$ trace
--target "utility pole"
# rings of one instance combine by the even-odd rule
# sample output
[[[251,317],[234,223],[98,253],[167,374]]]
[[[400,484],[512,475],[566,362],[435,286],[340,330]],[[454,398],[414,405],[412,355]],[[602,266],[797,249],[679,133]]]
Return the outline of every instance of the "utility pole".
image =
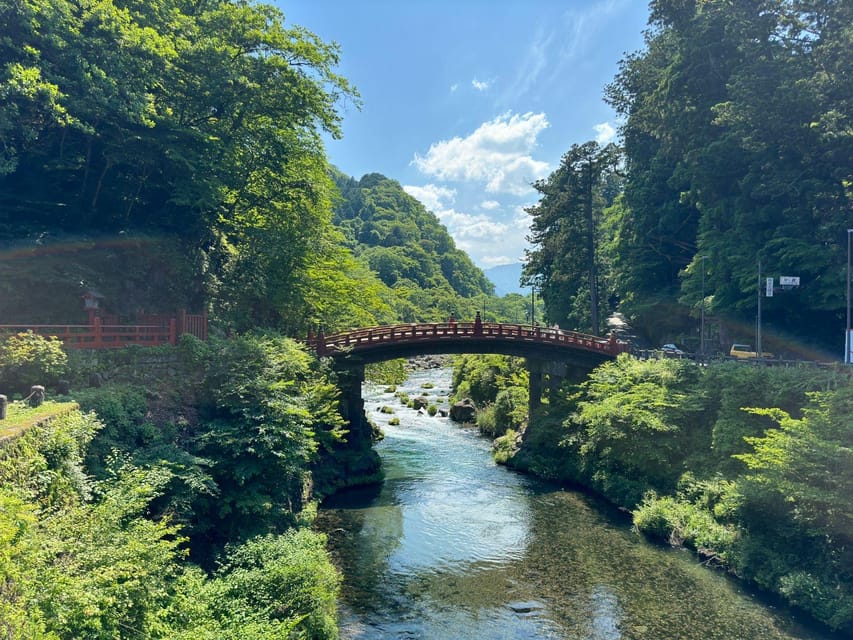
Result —
[[[757,316],[756,339],[756,352],[758,359],[762,358],[761,330],[762,316],[761,318],[762,308],[762,283],[761,262],[759,259],[758,266],[758,299]]]
[[[847,229],[847,254],[846,297],[847,302],[846,307],[846,321],[845,344],[845,349],[844,362],[851,365],[850,351],[851,353],[851,346],[850,341],[851,337],[851,233],[853,233],[853,229]]]
[[[535,285],[531,285],[531,326],[535,326]]]
[[[701,256],[702,279],[702,292],[700,318],[701,316],[700,325],[700,355],[704,357],[705,355],[705,261],[707,257],[706,255]]]

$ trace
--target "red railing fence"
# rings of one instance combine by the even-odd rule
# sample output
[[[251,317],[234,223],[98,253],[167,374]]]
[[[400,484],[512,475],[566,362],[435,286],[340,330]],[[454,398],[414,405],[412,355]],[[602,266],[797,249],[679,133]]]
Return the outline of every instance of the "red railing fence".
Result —
[[[113,318],[108,318],[113,323],[107,324],[99,317],[94,317],[90,324],[60,324],[40,325],[34,324],[0,325],[0,334],[5,334],[31,331],[35,334],[47,337],[53,336],[62,341],[65,347],[76,349],[94,349],[121,348],[129,345],[156,346],[168,344],[175,345],[180,335],[191,334],[203,340],[207,340],[208,326],[207,313],[189,314],[182,310],[177,316],[141,316],[136,324],[115,324]]]

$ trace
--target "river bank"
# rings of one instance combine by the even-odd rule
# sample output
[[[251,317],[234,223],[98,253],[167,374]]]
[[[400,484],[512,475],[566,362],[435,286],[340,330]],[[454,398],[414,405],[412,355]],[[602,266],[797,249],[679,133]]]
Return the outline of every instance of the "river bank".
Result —
[[[555,392],[524,428],[495,439],[495,457],[510,468],[591,491],[631,514],[636,527],[647,535],[670,545],[692,549],[704,560],[777,597],[838,632],[850,631],[853,620],[851,518],[849,499],[853,486],[853,463],[850,452],[853,389],[847,376],[810,369],[757,368],[728,363],[699,368],[678,360],[640,361],[623,357],[594,371],[585,384]]]
[[[337,494],[322,504],[315,526],[328,535],[330,552],[344,577],[339,605],[340,631],[343,640],[398,638],[524,638],[532,640],[566,638],[628,639],[673,638],[825,639],[824,635],[798,625],[791,611],[768,608],[743,586],[707,569],[685,552],[653,545],[634,532],[625,514],[586,494],[570,491],[500,467],[490,458],[491,443],[474,429],[404,407],[394,393],[381,386],[366,386],[365,403],[369,416],[381,426],[387,437],[376,445],[387,477],[382,485]],[[427,393],[435,403],[449,397],[449,376],[444,370],[417,372],[395,391],[411,395]],[[382,413],[382,406],[393,407],[394,413]]]

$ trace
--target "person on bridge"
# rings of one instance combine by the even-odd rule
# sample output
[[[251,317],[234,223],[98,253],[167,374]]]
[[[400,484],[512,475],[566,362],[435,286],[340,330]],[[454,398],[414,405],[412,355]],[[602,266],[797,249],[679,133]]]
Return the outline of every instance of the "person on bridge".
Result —
[[[474,332],[474,335],[482,335],[482,321],[479,310],[477,311],[475,316],[473,332]]]

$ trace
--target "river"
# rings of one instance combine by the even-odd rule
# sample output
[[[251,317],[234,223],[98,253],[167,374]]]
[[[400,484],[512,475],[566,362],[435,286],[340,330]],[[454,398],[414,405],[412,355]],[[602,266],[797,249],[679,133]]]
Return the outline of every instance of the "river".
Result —
[[[493,464],[489,442],[473,429],[408,409],[382,387],[364,386],[365,408],[387,435],[376,447],[382,458],[386,477],[381,486],[344,492],[323,502],[316,526],[328,535],[333,558],[344,575],[339,611],[341,639],[510,640],[571,639],[598,640],[699,640],[826,639],[820,632],[799,625],[789,610],[773,607],[721,573],[702,566],[690,552],[650,544],[631,529],[629,517],[582,493],[561,489]],[[427,394],[433,403],[445,406],[450,384],[449,369],[417,371],[398,389],[412,396]],[[384,405],[395,408],[393,415],[378,411]],[[398,427],[387,424],[392,417],[400,418]]]

